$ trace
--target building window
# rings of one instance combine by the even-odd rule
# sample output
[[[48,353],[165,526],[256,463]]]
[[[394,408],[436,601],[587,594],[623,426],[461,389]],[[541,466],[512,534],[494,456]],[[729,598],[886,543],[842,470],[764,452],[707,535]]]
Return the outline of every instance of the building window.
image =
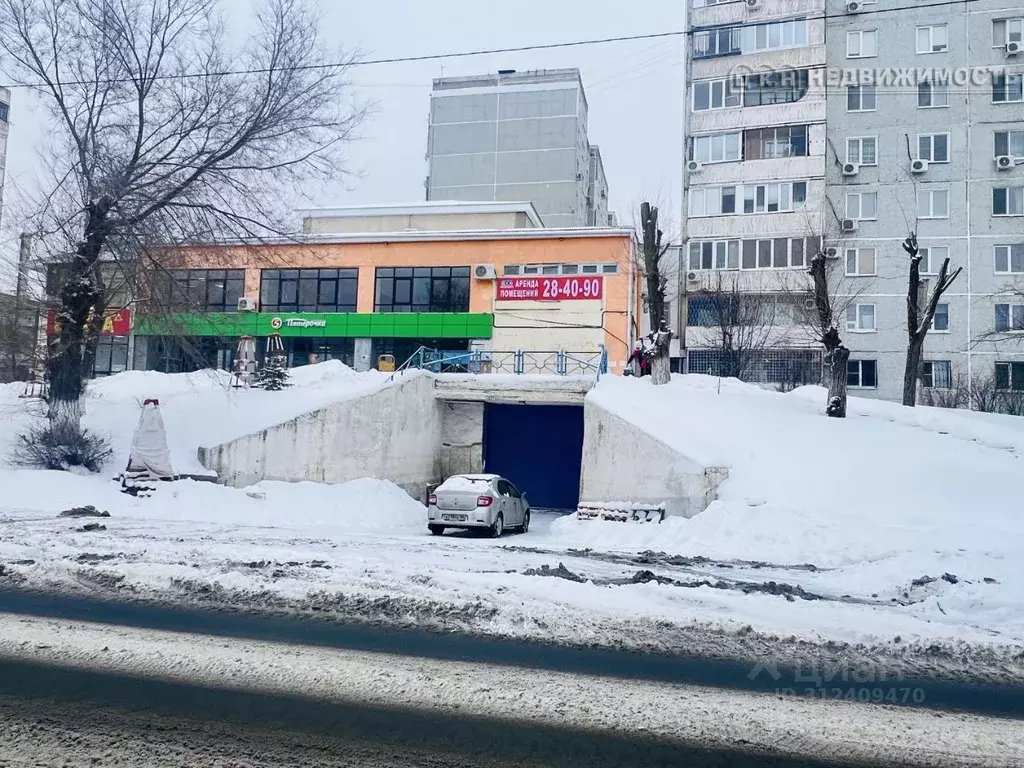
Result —
[[[743,92],[743,104],[748,107],[783,104],[797,102],[805,96],[809,85],[809,75],[807,70],[788,70],[745,76]]]
[[[741,32],[741,27],[722,27],[713,29],[697,31],[693,33],[693,58],[707,58],[720,56],[741,54],[740,44]]]
[[[1024,74],[1012,74],[1001,73],[993,75],[993,88],[992,101],[995,103],[1020,102],[1024,99]]]
[[[926,388],[944,389],[948,389],[952,387],[951,365],[951,361],[923,361],[921,365],[921,378],[922,386]]]
[[[993,37],[993,47],[1000,48],[1005,48],[1009,42],[1024,42],[1024,18],[1008,18],[1006,19],[997,19],[992,21]]]
[[[996,274],[1019,274],[1024,273],[1024,243],[1019,244],[1007,245],[998,245],[994,247],[994,270]]]
[[[919,248],[919,254],[921,258],[920,265],[920,274],[937,274],[941,265],[949,255],[949,248],[945,246],[930,246]]]
[[[942,52],[948,50],[948,39],[947,24],[935,25],[917,26],[917,53],[922,54]]]
[[[861,85],[853,85],[847,86],[847,112],[853,112],[874,111],[876,108],[876,88],[874,84],[863,84]]]
[[[808,156],[808,129],[806,125],[786,126],[748,130],[743,132],[744,146],[744,160],[773,159]]]
[[[689,199],[689,215],[694,217],[733,214],[741,212],[746,214],[776,212],[788,212],[801,209],[806,202],[807,182],[783,182],[764,185],[692,188]],[[738,209],[738,200],[742,200],[742,210]]]
[[[994,156],[1009,156],[1013,158],[1020,159],[1024,158],[1024,130],[1015,130],[1011,131],[996,131],[994,134]]]
[[[128,352],[129,340],[128,336],[101,336],[97,339],[93,372],[94,377],[99,377],[111,375],[126,371],[128,367]]]
[[[846,251],[846,275],[851,276],[868,276],[875,275],[876,265],[876,252],[874,248],[848,248]]]
[[[871,304],[852,304],[847,307],[847,321],[846,326],[848,331],[857,332],[873,332],[876,330],[875,325],[875,305]]]
[[[9,105],[5,102],[0,102],[0,122],[6,123],[9,122]]]
[[[375,311],[384,313],[425,312],[468,312],[470,292],[470,267],[407,267],[403,268],[376,268]]]
[[[877,165],[877,137],[852,137],[847,139],[846,162],[864,166],[873,166]]]
[[[919,148],[919,158],[926,160],[932,163],[949,163],[949,140],[950,134],[946,133],[938,134],[922,134],[918,136]]]
[[[996,389],[1003,391],[1024,391],[1024,362],[995,362],[995,383]]]
[[[503,267],[503,276],[533,275],[561,275],[566,276],[584,274],[593,274],[616,275],[619,271],[619,265],[615,263],[589,264],[569,263],[565,264],[545,264],[507,265]]]
[[[949,92],[948,85],[940,83],[934,83],[929,80],[922,80],[918,85],[918,108],[924,108],[949,107]]]
[[[357,299],[358,268],[340,269],[313,269],[261,270],[261,310],[265,312],[317,312],[328,313],[356,311]]]
[[[857,192],[855,193],[847,193],[846,198],[846,218],[857,220],[872,220],[876,219],[877,213],[877,192]]]
[[[993,215],[998,216],[1017,216],[1024,215],[1024,186],[1016,187],[998,187],[993,189]]]
[[[808,41],[807,26],[807,19],[793,19],[784,21],[765,24],[747,25],[738,28],[741,36],[740,41],[741,53],[748,54],[762,51],[794,47],[806,45]]]
[[[867,30],[865,31],[853,31],[847,33],[847,58],[865,58],[877,56],[877,30]]]
[[[877,365],[875,360],[848,360],[848,372],[847,383],[850,388],[877,388]]]
[[[694,137],[691,142],[690,151],[690,159],[705,164],[736,161],[741,160],[741,145],[742,133],[737,132]]]
[[[161,307],[179,311],[189,311],[211,313],[236,312],[238,301],[244,294],[244,270],[172,270],[167,272],[157,274],[154,279],[154,298]]]
[[[693,86],[693,107],[694,111],[714,110],[741,106],[742,92],[732,79],[723,79],[697,82]]]
[[[949,303],[937,303],[930,330],[940,332],[949,332]]]
[[[918,204],[918,218],[927,219],[943,219],[949,217],[949,191],[945,189],[939,189],[937,190],[929,190],[919,191],[917,196]]]
[[[1015,332],[1024,331],[1024,304],[1007,304],[995,304],[995,330],[998,332]]]
[[[807,253],[814,254],[820,247],[820,238],[778,238],[758,240],[730,240],[689,242],[688,270],[705,270],[718,269],[735,270],[771,269],[806,266]]]

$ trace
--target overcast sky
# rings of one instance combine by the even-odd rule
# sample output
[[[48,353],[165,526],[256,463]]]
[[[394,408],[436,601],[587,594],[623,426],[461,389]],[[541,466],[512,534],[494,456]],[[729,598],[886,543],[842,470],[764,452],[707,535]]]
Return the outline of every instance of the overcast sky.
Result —
[[[626,224],[632,220],[630,210],[644,195],[657,197],[674,212],[681,176],[682,40],[676,37],[658,40],[616,43],[520,53],[467,57],[424,63],[364,66],[352,72],[360,97],[376,103],[376,111],[360,130],[361,138],[349,148],[351,177],[345,186],[309,191],[317,205],[418,202],[424,199],[426,133],[431,79],[443,75],[474,75],[504,69],[580,68],[589,104],[589,137],[601,147],[610,189],[610,206]],[[484,0],[322,0],[326,15],[324,34],[330,44],[360,49],[367,59],[467,51],[677,30],[684,26],[680,0],[648,0],[640,5],[617,0],[517,0],[512,4]],[[20,225],[13,217],[18,193],[33,183],[38,156],[34,140],[45,132],[45,123],[24,90],[13,93],[5,191],[5,211],[0,248],[9,253]],[[252,0],[221,0],[232,11],[251,13]]]

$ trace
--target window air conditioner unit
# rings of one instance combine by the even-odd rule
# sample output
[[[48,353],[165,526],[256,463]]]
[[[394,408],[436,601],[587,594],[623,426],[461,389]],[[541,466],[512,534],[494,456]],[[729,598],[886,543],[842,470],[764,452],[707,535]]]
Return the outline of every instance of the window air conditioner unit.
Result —
[[[1010,170],[1014,165],[1014,159],[1010,156],[1004,155],[995,157],[995,165],[998,170]]]
[[[857,0],[851,0],[846,3],[846,12],[852,14],[858,13],[861,11],[862,3]]]
[[[690,173],[698,173],[702,169],[702,165],[699,161],[692,160],[687,163],[687,171]]]
[[[687,273],[687,280],[690,282],[697,282],[699,279],[699,274],[695,271],[691,271]]]
[[[825,255],[827,259],[833,259],[838,258],[838,253],[837,249],[833,247],[828,247],[830,248],[825,249]]]
[[[745,3],[748,10],[759,10],[762,6],[762,0],[745,0]]]
[[[919,159],[912,160],[910,169],[911,173],[918,174],[924,173],[928,170],[929,164],[929,160]]]
[[[249,297],[240,297],[237,302],[237,311],[242,312],[256,312],[258,308],[257,300]]]
[[[856,176],[859,172],[859,165],[855,163],[844,163],[842,167],[842,174],[845,176]]]
[[[804,303],[805,309],[812,310],[816,308],[816,302],[814,298],[807,298]]]
[[[473,271],[474,277],[478,280],[494,280],[496,277],[496,270],[494,264],[479,264],[474,266]]]
[[[858,222],[853,219],[843,219],[841,222],[841,230],[844,232],[855,232],[858,226]]]
[[[1012,41],[1006,43],[1006,54],[1009,56],[1015,56],[1024,53],[1024,42],[1016,41]]]

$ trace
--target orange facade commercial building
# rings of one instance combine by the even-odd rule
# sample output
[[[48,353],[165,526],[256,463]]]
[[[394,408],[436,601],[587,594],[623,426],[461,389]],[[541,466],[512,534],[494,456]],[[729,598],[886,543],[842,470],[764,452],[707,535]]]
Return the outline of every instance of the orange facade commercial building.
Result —
[[[610,372],[622,372],[639,320],[640,294],[632,232],[615,228],[543,229],[530,204],[483,204],[475,203],[340,209],[313,212],[304,219],[304,234],[294,242],[197,246],[175,256],[165,277],[167,290],[156,293],[175,297],[177,313],[138,317],[135,333],[135,367],[169,370],[228,364],[238,337],[280,334],[292,365],[337,358],[359,369],[373,368],[384,355],[400,364],[421,348],[449,353],[484,351],[504,371],[517,354],[538,372],[564,373],[604,353]]]

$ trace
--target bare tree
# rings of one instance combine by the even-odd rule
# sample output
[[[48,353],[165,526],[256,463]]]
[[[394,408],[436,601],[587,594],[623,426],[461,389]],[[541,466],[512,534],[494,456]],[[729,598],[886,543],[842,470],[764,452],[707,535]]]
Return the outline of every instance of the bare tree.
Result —
[[[255,31],[241,49],[231,49],[217,0],[0,0],[0,45],[18,83],[36,92],[52,117],[52,142],[43,163],[54,181],[37,202],[34,218],[46,249],[67,261],[66,278],[57,295],[59,331],[49,345],[47,366],[50,422],[80,423],[80,400],[108,301],[100,264],[106,258],[134,263],[142,273],[159,268],[169,245],[199,238],[257,236],[282,231],[280,200],[300,180],[336,178],[340,171],[341,150],[363,115],[346,97],[345,72],[354,60],[348,56],[329,66],[318,35],[319,20],[307,0],[266,0],[256,17]]]
[[[912,231],[901,245],[910,257],[907,302],[907,320],[908,344],[903,387],[903,405],[912,407],[916,404],[917,382],[920,375],[922,353],[925,339],[933,321],[937,305],[943,296],[962,271],[960,266],[950,273],[950,261],[947,256],[940,267],[935,283],[922,308],[923,293],[926,289],[920,277],[920,268],[921,256],[916,233]]]
[[[651,363],[652,384],[668,384],[671,378],[670,345],[673,334],[669,323],[668,312],[669,306],[668,293],[677,265],[670,265],[666,263],[671,244],[663,242],[663,234],[658,221],[658,208],[645,201],[640,207],[641,255],[639,265],[646,287],[645,298],[651,329],[648,339],[647,353]]]
[[[724,377],[731,377],[746,381],[760,381],[765,359],[769,351],[783,345],[785,339],[778,330],[793,322],[792,312],[786,311],[789,297],[776,291],[758,290],[763,286],[751,285],[754,275],[717,271],[708,287],[688,297],[688,310],[702,334],[702,348],[715,350],[718,364],[710,373]]]

